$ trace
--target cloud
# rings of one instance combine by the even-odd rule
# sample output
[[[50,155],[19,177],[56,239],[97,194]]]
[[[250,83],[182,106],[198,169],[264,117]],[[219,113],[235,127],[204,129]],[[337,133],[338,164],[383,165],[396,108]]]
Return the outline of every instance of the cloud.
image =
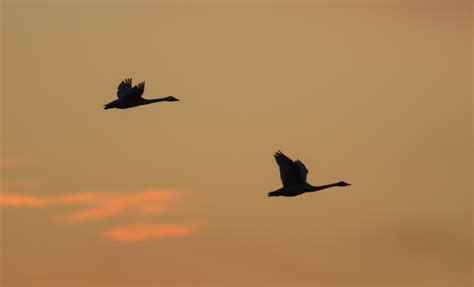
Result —
[[[86,192],[82,192],[84,193],[79,193],[67,195],[57,196],[52,198],[51,201],[57,204],[87,204],[94,203],[100,201],[102,194],[100,193]]]
[[[11,193],[12,190],[23,189],[31,190],[40,187],[43,182],[36,180],[21,180],[17,181],[3,182],[0,186],[0,206],[16,208],[27,207],[49,208],[58,207],[66,207],[79,208],[74,211],[68,211],[58,216],[59,222],[71,224],[105,220],[114,217],[123,220],[125,215],[131,215],[149,218],[154,215],[170,211],[171,202],[182,197],[183,193],[177,190],[149,189],[133,193],[115,192],[85,192],[45,197],[34,196]],[[186,225],[163,223],[136,223],[134,224],[125,224],[110,228],[102,232],[106,238],[116,241],[127,242],[166,237],[176,237],[189,235],[195,231],[197,225],[193,224]],[[0,161],[0,167],[19,165],[24,164],[24,161],[2,157]]]
[[[81,210],[64,215],[61,220],[66,223],[76,223],[80,222],[100,220],[121,214],[127,211],[137,212],[145,214],[155,214],[164,212],[171,200],[175,199],[181,196],[181,192],[173,190],[147,190],[140,192],[131,194],[111,193],[100,193],[94,194],[88,193],[72,195],[72,196],[57,198],[53,201],[65,203],[88,203],[93,206]]]
[[[172,190],[151,189],[133,193],[113,192],[85,192],[66,195],[61,195],[42,198],[33,196],[28,196],[9,193],[0,193],[0,206],[19,207],[56,207],[68,206],[76,209],[79,205],[79,210],[63,213],[58,216],[59,222],[68,224],[79,223],[84,223],[94,221],[102,221],[114,217],[118,217],[120,221],[124,219],[123,215],[127,214],[136,216],[147,217],[169,211],[172,201],[182,197],[182,191]],[[187,236],[195,231],[197,225],[157,224],[144,224],[139,223],[121,225],[106,230],[103,234],[108,238],[112,240],[125,242],[167,237]]]
[[[139,241],[167,237],[180,237],[187,236],[193,233],[197,228],[196,224],[183,225],[175,224],[130,224],[128,225],[123,225],[114,227],[109,229],[104,232],[104,235],[108,238],[115,241]]]
[[[5,193],[1,193],[0,196],[0,206],[5,206],[22,207],[20,206],[29,207],[35,207],[44,206],[48,204],[48,201],[37,197],[12,194]]]
[[[88,206],[78,211],[71,212],[61,217],[63,222],[68,223],[73,223],[98,220],[104,219],[121,214],[128,211],[144,214],[157,214],[167,211],[171,200],[179,198],[183,193],[175,190],[147,190],[131,194],[112,192],[101,192],[93,193],[89,192],[43,198],[31,196],[26,196],[8,193],[0,193],[0,205],[9,206],[39,206],[52,205],[56,206],[69,205],[86,205]]]

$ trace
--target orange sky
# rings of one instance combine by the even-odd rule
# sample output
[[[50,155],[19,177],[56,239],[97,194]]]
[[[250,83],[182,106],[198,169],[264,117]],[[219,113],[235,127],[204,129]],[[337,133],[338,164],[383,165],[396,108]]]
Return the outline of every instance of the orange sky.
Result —
[[[21,1],[5,0],[1,2],[2,43],[0,188],[0,286],[131,286],[472,286],[472,4],[467,1],[230,1]],[[293,198],[268,198],[265,194],[281,186],[273,153],[278,149],[304,161],[309,170],[308,181],[318,186],[343,180],[352,183],[351,187],[330,189]],[[118,82],[132,76],[134,84],[146,80],[145,98],[174,96],[182,100],[125,110],[103,110],[103,104],[115,99]]]

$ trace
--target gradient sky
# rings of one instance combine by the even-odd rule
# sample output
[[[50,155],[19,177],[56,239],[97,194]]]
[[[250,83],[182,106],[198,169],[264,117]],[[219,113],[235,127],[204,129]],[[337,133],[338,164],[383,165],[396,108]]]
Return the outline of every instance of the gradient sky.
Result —
[[[0,165],[1,179],[0,204],[1,211],[0,286],[30,286],[372,286],[472,286],[472,5],[471,1],[346,1],[328,2],[212,1],[1,1],[2,42],[1,139]],[[311,184],[324,184],[345,180],[354,185],[291,198],[266,198],[266,193],[281,186],[273,153],[278,149],[306,163]],[[176,96],[181,102],[163,103],[126,110],[103,110],[102,105],[114,99],[119,81],[132,76],[134,83],[146,81],[145,98]]]

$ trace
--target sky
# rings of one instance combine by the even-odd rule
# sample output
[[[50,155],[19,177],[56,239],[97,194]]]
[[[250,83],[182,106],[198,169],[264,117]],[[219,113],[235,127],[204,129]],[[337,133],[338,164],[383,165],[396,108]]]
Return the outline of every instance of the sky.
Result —
[[[472,286],[472,82],[472,2],[466,1],[91,1],[2,0],[1,5],[1,94],[0,285],[5,287],[104,286],[142,287],[157,286],[450,286]],[[265,196],[282,185],[273,153],[278,150],[307,164],[309,182],[317,186],[343,180],[353,184],[291,198]],[[118,83],[131,76],[134,84],[146,81],[145,98],[173,96],[182,101],[161,103],[125,110],[103,110],[103,105],[115,99]]]

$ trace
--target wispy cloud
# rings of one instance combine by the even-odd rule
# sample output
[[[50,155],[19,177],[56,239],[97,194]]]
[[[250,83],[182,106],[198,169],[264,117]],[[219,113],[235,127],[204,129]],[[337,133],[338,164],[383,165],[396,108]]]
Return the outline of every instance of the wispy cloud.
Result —
[[[104,232],[104,235],[108,238],[115,241],[140,241],[149,239],[153,239],[165,237],[178,237],[187,236],[191,234],[196,230],[197,226],[196,224],[186,224],[188,225],[178,224],[129,224],[114,227],[109,229]]]
[[[107,229],[100,234],[113,241],[128,242],[167,237],[188,236],[198,228],[195,224],[149,223],[150,218],[156,219],[154,215],[170,211],[174,201],[183,197],[183,193],[177,190],[149,189],[132,193],[128,192],[85,192],[44,197],[20,194],[12,190],[30,190],[41,186],[43,182],[36,180],[20,180],[16,181],[2,182],[0,193],[0,206],[12,208],[30,207],[43,208],[65,207],[77,209],[60,214],[56,217],[60,223],[72,224],[106,220],[113,217],[120,221],[126,219],[126,215],[146,219],[148,223],[123,224]],[[24,164],[24,161],[11,158],[0,157],[0,167],[19,165]]]
[[[150,189],[144,191],[132,193],[114,192],[86,192],[67,195],[61,195],[42,198],[33,196],[28,196],[9,193],[0,193],[0,206],[17,207],[39,207],[70,206],[76,209],[79,205],[79,210],[68,212],[57,217],[61,223],[71,224],[105,220],[114,217],[124,218],[124,215],[128,214],[136,216],[147,217],[169,211],[173,201],[183,196],[183,192],[176,190],[170,190]],[[196,229],[196,225],[152,224],[144,224],[138,223],[134,224],[122,225],[109,229],[105,231],[106,237],[113,240],[124,241],[134,241],[171,236],[185,236],[190,234]]]
[[[65,197],[61,197],[53,198],[53,201],[59,203],[86,203],[91,205],[87,208],[64,215],[61,220],[67,223],[76,223],[80,222],[100,220],[112,217],[123,213],[129,211],[137,213],[154,214],[160,213],[165,211],[169,205],[170,201],[180,197],[182,193],[175,190],[148,190],[131,194],[115,193],[87,193],[77,194]]]
[[[51,199],[51,201],[57,204],[89,204],[94,203],[100,201],[103,196],[102,193],[98,192],[97,193],[91,192],[81,192],[83,193],[78,193],[66,195],[62,195],[56,196]]]
[[[0,193],[0,206],[27,207],[33,207],[44,206],[48,204],[48,201],[37,197],[20,195],[5,193]]]

